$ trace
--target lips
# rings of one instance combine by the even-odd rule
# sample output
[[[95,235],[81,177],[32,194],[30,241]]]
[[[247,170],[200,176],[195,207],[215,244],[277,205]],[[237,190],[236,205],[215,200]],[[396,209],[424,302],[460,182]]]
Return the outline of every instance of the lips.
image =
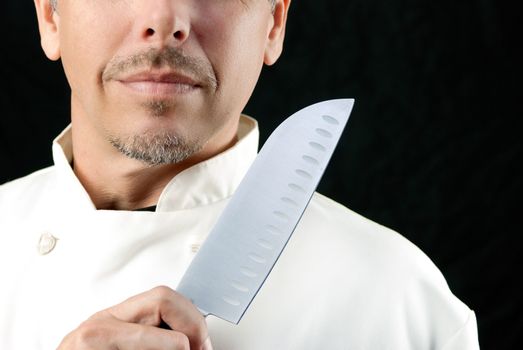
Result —
[[[186,94],[194,91],[202,87],[197,81],[188,76],[174,72],[143,72],[116,79],[115,80],[127,88],[139,94],[160,97],[167,97],[178,94]]]

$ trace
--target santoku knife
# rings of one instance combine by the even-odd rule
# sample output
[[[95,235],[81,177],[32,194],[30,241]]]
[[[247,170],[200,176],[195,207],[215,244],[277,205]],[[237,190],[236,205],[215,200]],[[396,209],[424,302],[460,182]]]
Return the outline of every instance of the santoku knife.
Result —
[[[354,99],[338,99],[317,103],[299,111],[284,121],[269,137],[210,233],[191,263],[177,288],[178,292],[191,300],[205,316],[212,314],[237,325],[275,264],[292,234],[312,196],[329,161],[349,117],[354,103]]]

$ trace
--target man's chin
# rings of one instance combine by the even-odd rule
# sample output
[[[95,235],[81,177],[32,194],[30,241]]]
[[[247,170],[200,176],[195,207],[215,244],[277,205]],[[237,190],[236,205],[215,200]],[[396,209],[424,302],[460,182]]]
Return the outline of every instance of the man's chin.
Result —
[[[109,142],[122,154],[129,158],[140,161],[150,166],[166,164],[176,164],[182,162],[201,150],[201,144],[194,140],[188,140],[173,133],[163,130],[156,132],[149,131],[141,134],[136,134],[131,136],[119,137],[110,137]]]

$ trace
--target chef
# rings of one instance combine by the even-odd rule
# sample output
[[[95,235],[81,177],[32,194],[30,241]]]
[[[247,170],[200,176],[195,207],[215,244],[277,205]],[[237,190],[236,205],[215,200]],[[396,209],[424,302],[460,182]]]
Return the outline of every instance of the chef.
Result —
[[[326,197],[315,195],[286,249],[239,325],[234,325],[210,315],[205,319],[191,302],[174,290],[256,155],[258,139],[257,121],[241,113],[253,91],[263,65],[273,65],[281,54],[290,0],[35,0],[42,47],[49,60],[61,59],[71,90],[71,123],[53,142],[54,165],[0,187],[0,348],[5,350],[82,349],[399,349],[478,350],[475,314],[452,294],[438,269],[422,252],[398,234],[364,218]]]

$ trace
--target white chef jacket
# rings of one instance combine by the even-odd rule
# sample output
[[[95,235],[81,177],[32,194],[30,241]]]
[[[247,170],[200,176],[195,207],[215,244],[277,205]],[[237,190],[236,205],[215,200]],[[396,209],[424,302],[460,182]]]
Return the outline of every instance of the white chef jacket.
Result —
[[[155,212],[97,210],[71,169],[72,151],[70,127],[53,142],[54,165],[0,187],[0,350],[26,350],[55,349],[66,335],[92,314],[159,285],[175,287],[256,155],[259,131],[255,120],[242,116],[238,133],[239,141],[230,149],[175,176],[162,193]],[[213,316],[207,318],[211,339],[216,350],[321,349],[415,349],[456,350],[479,349],[475,314],[452,294],[440,272],[420,250],[397,233],[364,218],[322,195],[315,194],[288,245],[239,325],[230,324]]]

